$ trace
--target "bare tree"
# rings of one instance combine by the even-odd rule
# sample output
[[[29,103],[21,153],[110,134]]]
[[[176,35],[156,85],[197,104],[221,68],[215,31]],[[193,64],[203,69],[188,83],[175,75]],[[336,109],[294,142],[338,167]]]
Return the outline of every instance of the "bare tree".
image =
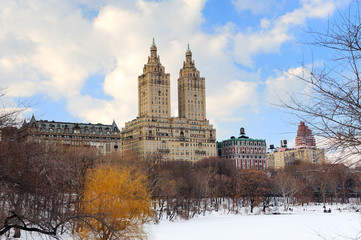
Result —
[[[294,196],[298,193],[303,190],[304,185],[300,183],[300,181],[296,179],[289,173],[282,171],[280,171],[275,177],[274,179],[275,193],[281,195],[283,199],[284,203],[284,211],[287,211],[291,202],[292,204]]]
[[[0,147],[0,180],[1,184],[0,191],[1,214],[0,223],[0,236],[6,233],[11,229],[37,232],[54,236],[61,232],[63,227],[76,215],[73,210],[75,206],[77,195],[73,195],[71,189],[74,185],[75,177],[74,170],[67,164],[60,159],[59,155],[54,152],[46,152],[40,145],[29,142],[1,142]],[[16,237],[20,235],[18,230]]]
[[[253,209],[266,198],[267,195],[271,192],[271,188],[269,176],[263,171],[259,170],[242,170],[239,176],[239,181],[238,185],[239,189],[239,195],[245,199],[249,200],[251,209],[251,213],[253,213]]]
[[[12,127],[18,124],[19,124],[19,116],[23,111],[27,109],[27,105],[25,100],[24,102],[17,104],[20,106],[9,106],[8,104],[4,103],[3,99],[5,98],[6,89],[2,88],[0,88],[0,130],[5,127]]]
[[[290,102],[283,101],[281,105],[312,126],[314,134],[326,140],[328,150],[335,154],[337,153],[340,161],[347,159],[360,160],[361,144],[361,80],[360,76],[361,44],[360,32],[361,24],[359,0],[351,2],[348,12],[344,13],[338,11],[340,20],[330,21],[326,30],[320,31],[311,30],[309,31],[313,39],[310,43],[314,46],[327,49],[333,54],[332,58],[327,60],[322,66],[315,64],[311,67],[303,66],[303,72],[299,74],[294,72],[288,73],[300,80],[305,84],[306,90],[294,95],[290,94]]]
[[[325,164],[327,163],[319,165],[315,168],[311,170],[306,173],[307,177],[309,178],[311,183],[314,188],[315,194],[319,195],[320,200],[325,206],[327,198],[329,192],[332,192],[332,184],[333,186],[332,179],[333,181],[334,177],[332,174],[332,164]]]

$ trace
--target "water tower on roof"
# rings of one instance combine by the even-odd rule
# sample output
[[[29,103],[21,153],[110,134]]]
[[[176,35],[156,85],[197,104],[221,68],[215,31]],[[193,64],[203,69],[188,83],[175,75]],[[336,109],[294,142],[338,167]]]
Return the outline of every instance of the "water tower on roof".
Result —
[[[245,138],[247,139],[250,138],[245,135],[245,130],[242,126],[240,129],[240,137],[238,138]]]

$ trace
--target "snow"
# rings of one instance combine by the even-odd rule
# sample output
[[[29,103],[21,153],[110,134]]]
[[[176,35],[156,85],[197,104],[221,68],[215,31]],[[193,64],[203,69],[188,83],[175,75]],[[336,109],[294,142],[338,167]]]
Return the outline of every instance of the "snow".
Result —
[[[313,206],[305,208],[300,207],[295,209],[293,212],[276,215],[270,214],[265,215],[260,213],[253,215],[240,214],[236,215],[232,214],[214,213],[210,215],[193,219],[186,221],[183,220],[174,222],[162,221],[158,224],[151,224],[146,226],[151,240],[191,240],[208,239],[206,240],[219,239],[243,239],[262,240],[266,239],[289,240],[300,240],[327,239],[344,239],[350,237],[354,240],[361,231],[360,213],[347,209],[339,211],[340,206],[327,206],[327,209],[331,207],[332,213],[323,213],[323,206]]]
[[[241,239],[264,240],[270,240],[274,239],[281,240],[315,240],[356,239],[361,233],[361,217],[360,213],[356,212],[352,205],[327,205],[327,209],[331,208],[332,213],[324,213],[322,205],[313,205],[305,207],[299,206],[293,208],[293,212],[282,212],[282,207],[274,208],[269,209],[267,214],[261,213],[260,209],[255,208],[255,214],[246,213],[244,207],[241,214],[228,214],[225,212],[213,212],[205,216],[200,216],[190,220],[177,220],[173,222],[166,220],[159,221],[159,224],[148,224],[144,227],[148,234],[149,240],[200,240],[204,239],[211,240],[215,239],[228,240]],[[27,234],[23,231],[21,240],[29,239],[40,240],[50,239],[36,234]],[[71,240],[71,237],[61,236],[60,239]],[[274,215],[272,212],[281,212],[281,214]]]

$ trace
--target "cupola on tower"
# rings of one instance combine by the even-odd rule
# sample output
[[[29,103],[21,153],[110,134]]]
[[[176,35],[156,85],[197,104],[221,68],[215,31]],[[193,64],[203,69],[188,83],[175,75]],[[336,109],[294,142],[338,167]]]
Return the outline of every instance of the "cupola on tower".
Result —
[[[205,78],[201,77],[199,72],[195,66],[194,60],[192,60],[192,53],[190,49],[188,43],[188,49],[186,52],[186,61],[183,62],[183,67],[180,71],[178,81],[178,107],[179,117],[188,119],[193,120],[197,120],[201,121],[206,119],[206,112],[205,89]]]
[[[165,69],[160,62],[160,58],[157,54],[157,48],[153,38],[153,43],[151,46],[147,64],[144,65],[143,70],[143,74],[138,77],[138,116],[141,117],[145,116],[149,117],[170,118],[170,73],[165,73]]]

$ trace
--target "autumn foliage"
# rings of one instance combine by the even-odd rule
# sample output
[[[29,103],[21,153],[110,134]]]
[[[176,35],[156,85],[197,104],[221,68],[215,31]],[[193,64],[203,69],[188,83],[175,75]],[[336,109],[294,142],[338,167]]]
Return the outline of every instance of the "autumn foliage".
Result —
[[[89,170],[86,177],[85,188],[82,201],[80,205],[80,210],[85,216],[89,216],[85,222],[79,222],[77,229],[83,239],[142,239],[144,235],[141,225],[151,217],[150,203],[150,196],[147,190],[146,183],[146,177],[140,172],[125,168],[122,169],[114,166],[107,166],[97,169]]]

